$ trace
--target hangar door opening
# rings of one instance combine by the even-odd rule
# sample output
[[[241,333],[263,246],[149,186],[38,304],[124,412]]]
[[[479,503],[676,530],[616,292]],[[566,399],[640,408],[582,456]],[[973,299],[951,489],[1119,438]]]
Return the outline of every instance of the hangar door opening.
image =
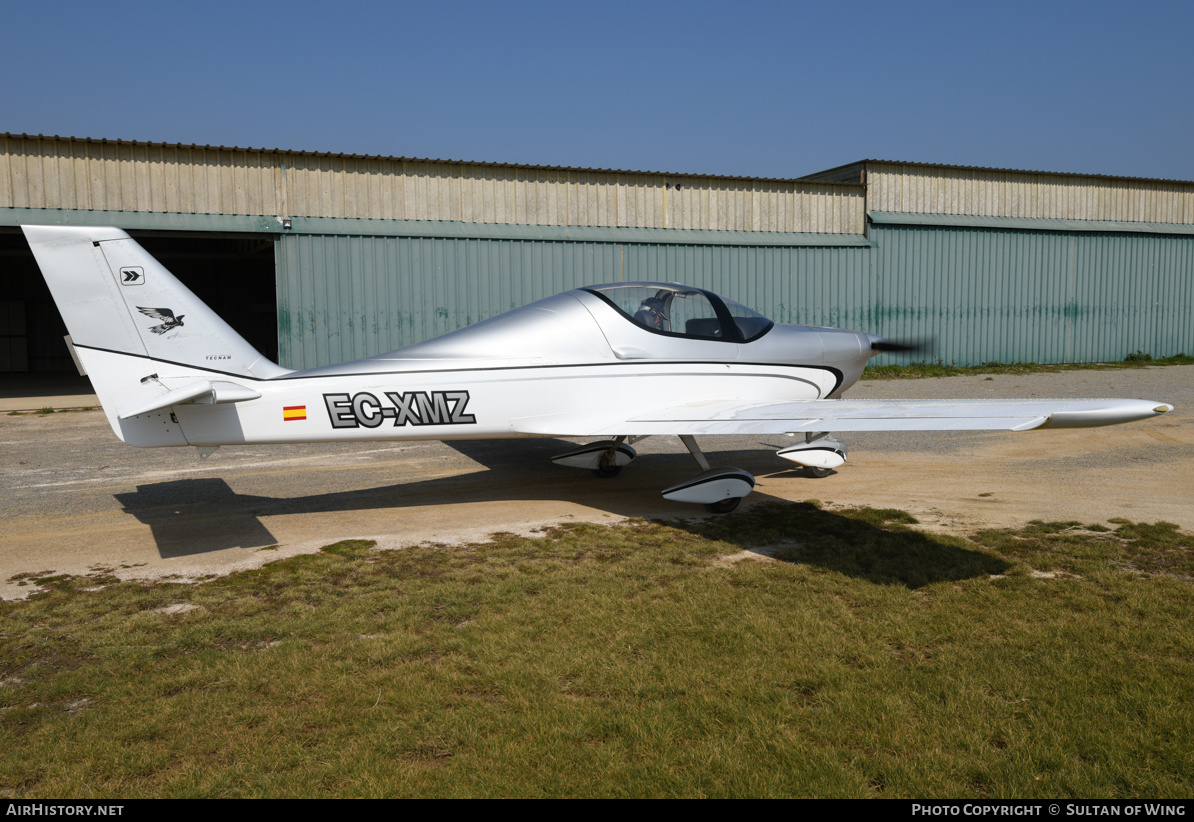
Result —
[[[266,234],[128,231],[130,235],[267,358],[276,361],[278,353],[276,280],[273,236]],[[0,264],[6,275],[0,278],[0,381],[20,380],[19,375],[71,375],[77,372],[62,337],[68,333],[19,227],[0,229]]]

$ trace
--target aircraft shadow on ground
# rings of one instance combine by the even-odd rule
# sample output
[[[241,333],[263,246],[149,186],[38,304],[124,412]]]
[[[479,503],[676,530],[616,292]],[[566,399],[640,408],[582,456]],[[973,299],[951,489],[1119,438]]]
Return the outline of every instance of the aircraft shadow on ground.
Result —
[[[268,496],[238,493],[222,478],[198,478],[139,485],[136,492],[114,495],[126,512],[148,526],[162,558],[191,556],[234,548],[263,548],[279,542],[262,521],[262,517],[362,511],[485,502],[566,501],[622,516],[669,519],[679,527],[766,554],[782,542],[783,558],[881,582],[917,587],[928,582],[1002,572],[990,556],[945,544],[913,530],[894,537],[887,531],[804,503],[794,503],[757,491],[749,497],[750,505],[726,517],[707,517],[702,506],[665,502],[658,491],[698,471],[688,454],[643,454],[616,479],[598,479],[589,472],[552,466],[550,457],[573,447],[574,443],[557,440],[448,442],[460,453],[488,469],[446,477],[298,497]],[[775,453],[758,448],[738,451],[712,451],[708,454],[713,465],[733,465],[770,477],[798,477],[799,473],[776,465]],[[768,519],[762,531],[748,526],[761,515]],[[809,479],[809,497],[815,496],[818,480]],[[353,534],[329,535],[330,542]]]
[[[693,516],[705,513],[702,507],[665,502],[658,491],[699,471],[692,459],[686,454],[645,454],[615,479],[598,479],[591,472],[551,465],[550,457],[576,447],[574,442],[550,439],[461,441],[446,444],[482,467],[478,470],[426,480],[405,481],[373,487],[294,497],[238,493],[222,478],[197,478],[138,485],[137,492],[114,495],[126,512],[149,526],[162,558],[203,554],[231,548],[256,548],[274,545],[279,541],[261,521],[264,517],[389,509],[484,502],[554,500],[576,503],[622,516],[660,517],[690,509]],[[736,452],[714,452],[715,464],[736,464],[760,474],[777,467],[772,453],[749,450]],[[756,491],[751,500],[766,496]]]

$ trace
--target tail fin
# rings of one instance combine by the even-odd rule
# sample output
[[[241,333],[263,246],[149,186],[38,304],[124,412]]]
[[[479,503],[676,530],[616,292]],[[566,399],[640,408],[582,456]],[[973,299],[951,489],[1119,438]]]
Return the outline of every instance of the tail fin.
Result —
[[[248,378],[266,379],[290,373],[266,359],[122,230],[114,228],[46,226],[22,226],[24,232],[76,347],[126,354]]]
[[[113,228],[24,226],[23,230],[68,329],[77,357],[85,368],[115,434],[125,442],[138,446],[188,445],[188,438],[170,408],[182,402],[222,403],[248,401],[262,395],[242,381],[268,379],[291,373],[267,360],[123,231]]]

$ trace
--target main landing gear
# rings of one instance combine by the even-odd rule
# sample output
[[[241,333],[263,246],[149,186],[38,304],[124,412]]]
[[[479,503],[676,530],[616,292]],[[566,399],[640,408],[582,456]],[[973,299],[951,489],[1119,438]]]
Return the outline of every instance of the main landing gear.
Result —
[[[552,458],[554,464],[591,470],[597,477],[604,478],[616,477],[624,467],[634,460],[637,455],[634,449],[625,443],[626,437],[590,443],[576,448]]]
[[[699,474],[663,490],[662,494],[668,500],[704,504],[711,513],[728,513],[737,508],[740,501],[754,489],[755,479],[749,472],[733,467],[711,468],[692,436],[685,435],[680,437],[702,470]],[[636,452],[626,441],[636,441],[642,437],[631,438],[623,437],[586,444],[554,457],[553,462],[559,465],[587,469],[599,478],[610,478],[618,475],[636,456]]]
[[[753,475],[742,469],[732,467],[712,468],[691,435],[681,435],[681,440],[703,471],[689,479],[665,489],[662,494],[666,499],[678,501],[704,504],[709,512],[717,514],[729,513],[737,508],[742,498],[753,492],[755,481]]]
[[[733,467],[712,468],[692,435],[680,435],[681,440],[703,471],[662,491],[664,498],[674,501],[703,504],[710,513],[723,514],[736,510],[742,498],[754,491],[755,479],[748,471]],[[636,458],[636,452],[627,442],[645,438],[621,436],[615,439],[596,442],[581,446],[552,458],[556,464],[591,470],[597,477],[610,478],[617,476],[623,468]],[[777,455],[801,465],[806,476],[819,479],[827,476],[846,461],[846,446],[827,433],[805,433],[804,441],[780,450]]]

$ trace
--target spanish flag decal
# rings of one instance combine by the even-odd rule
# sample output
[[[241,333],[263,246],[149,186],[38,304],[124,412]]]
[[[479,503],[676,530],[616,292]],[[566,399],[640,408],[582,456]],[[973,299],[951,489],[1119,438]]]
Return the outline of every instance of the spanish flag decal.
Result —
[[[283,408],[283,417],[284,421],[297,421],[306,420],[307,416],[305,404],[300,406],[291,406]]]

